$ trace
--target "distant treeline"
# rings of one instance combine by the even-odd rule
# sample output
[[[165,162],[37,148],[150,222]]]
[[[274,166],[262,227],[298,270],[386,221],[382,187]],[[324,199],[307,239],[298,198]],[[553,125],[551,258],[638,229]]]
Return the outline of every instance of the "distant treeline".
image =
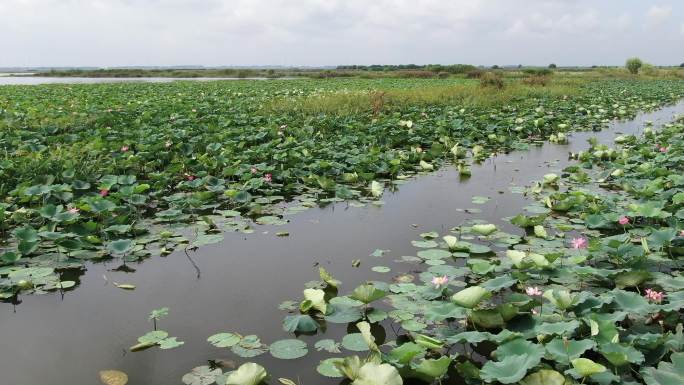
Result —
[[[414,64],[396,65],[379,65],[343,65],[335,67],[339,70],[349,70],[372,71],[395,71],[418,70],[428,71],[437,73],[441,72],[453,74],[464,74],[477,68],[475,66],[467,64],[460,64],[444,65],[438,64],[418,65]]]
[[[576,72],[600,73],[604,76],[623,76],[627,71],[621,67],[596,66],[588,67],[557,67],[554,63],[545,67],[517,66],[500,67],[496,65],[488,67],[460,64],[445,65],[435,64],[423,65],[406,64],[402,65],[342,65],[332,69],[320,68],[189,68],[185,69],[173,68],[114,68],[92,69],[59,69],[37,72],[34,76],[55,77],[134,78],[156,77],[171,78],[294,78],[302,77],[323,79],[332,78],[445,78],[449,77],[478,79],[488,72],[511,78],[531,78],[535,82],[548,82],[547,78],[555,73]],[[650,76],[672,76],[681,78],[684,71],[676,67],[657,67],[645,64],[641,73]]]

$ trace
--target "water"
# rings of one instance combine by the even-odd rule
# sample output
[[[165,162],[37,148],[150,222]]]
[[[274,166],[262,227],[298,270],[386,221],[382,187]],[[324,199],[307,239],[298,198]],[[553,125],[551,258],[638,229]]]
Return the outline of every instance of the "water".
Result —
[[[208,81],[231,80],[271,80],[267,78],[207,78],[203,77],[187,78],[148,77],[118,78],[101,78],[79,77],[48,77],[26,76],[3,76],[0,73],[0,86],[5,85],[30,85],[53,84],[83,84],[106,83],[138,82],[155,83],[165,83],[177,81]],[[278,80],[285,80],[291,78],[278,78]]]
[[[499,219],[517,214],[530,202],[522,195],[509,193],[510,186],[524,186],[550,172],[557,172],[568,164],[568,153],[586,149],[586,138],[597,136],[601,142],[609,143],[618,132],[639,134],[644,121],[667,122],[676,114],[684,113],[684,101],[656,112],[639,115],[634,121],[615,123],[600,133],[586,132],[572,134],[569,145],[546,145],[493,158],[472,167],[473,178],[461,181],[452,166],[410,181],[393,193],[385,192],[385,206],[350,207],[345,202],[291,216],[291,223],[284,226],[257,226],[254,234],[227,233],[223,243],[205,247],[189,255],[200,269],[200,276],[182,250],[164,258],[154,258],[133,266],[137,271],[131,274],[111,270],[119,263],[91,264],[75,289],[63,294],[23,297],[17,306],[8,303],[0,304],[0,384],[31,385],[46,383],[77,385],[96,384],[99,370],[116,368],[129,374],[130,384],[160,385],[179,384],[183,374],[211,359],[233,360],[238,364],[251,360],[265,366],[273,378],[288,377],[302,384],[338,384],[339,380],[328,380],[314,372],[319,360],[333,356],[316,352],[312,344],[323,338],[341,339],[345,332],[343,325],[330,325],[325,336],[302,337],[309,345],[309,355],[294,361],[277,360],[267,354],[248,360],[235,356],[227,349],[215,348],[205,341],[208,336],[224,331],[259,335],[265,343],[292,337],[281,330],[281,322],[286,313],[276,308],[284,300],[300,300],[304,283],[318,278],[316,263],[321,264],[343,281],[340,293],[346,293],[367,279],[388,279],[393,274],[409,271],[413,266],[392,262],[402,255],[415,255],[416,249],[409,244],[422,232],[434,230],[442,233],[474,216],[499,225],[505,231],[519,234],[521,230]],[[163,306],[170,307],[170,316],[160,321],[160,328],[186,342],[183,347],[165,351],[155,348],[133,354],[126,349],[153,327],[146,317],[149,311]],[[136,284],[136,291],[126,291],[113,287],[112,282]],[[471,203],[473,195],[487,196],[492,199],[483,206]],[[393,273],[382,274],[369,271],[375,265],[390,266]],[[392,250],[381,259],[367,256],[377,248]],[[482,213],[471,215],[457,209],[482,208]],[[291,236],[282,238],[275,235],[276,231],[289,231]],[[360,268],[351,267],[356,258],[363,260]],[[393,339],[392,330],[387,328],[388,339]]]

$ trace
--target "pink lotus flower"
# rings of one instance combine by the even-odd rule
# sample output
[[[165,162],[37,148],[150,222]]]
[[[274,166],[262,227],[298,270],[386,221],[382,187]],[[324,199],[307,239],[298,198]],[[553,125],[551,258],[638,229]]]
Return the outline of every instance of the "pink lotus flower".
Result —
[[[645,290],[646,295],[645,293],[644,297],[653,302],[658,303],[662,302],[664,298],[665,294],[662,292],[660,292],[649,288]]]
[[[527,287],[525,290],[527,295],[530,296],[540,296],[542,295],[542,291],[537,287]]]
[[[165,143],[165,147],[167,148],[171,147],[173,143],[170,141],[166,141]]]
[[[256,174],[258,171],[259,170],[255,167],[251,167],[251,172],[252,174]]]
[[[680,232],[680,236],[684,237],[684,230],[681,230]]]
[[[629,217],[623,216],[619,218],[618,221],[619,224],[624,226],[630,223],[630,219],[628,218]]]
[[[100,196],[104,197],[108,195],[109,194],[109,190],[107,189],[101,189],[99,193]]]
[[[68,212],[74,214],[78,213],[80,210],[77,208],[73,207],[68,209]]]
[[[129,146],[124,145],[124,146],[121,147],[121,152],[127,152],[129,150]]]
[[[186,178],[188,181],[192,181],[196,178],[195,177],[194,175],[186,174]]]
[[[588,243],[587,239],[583,237],[576,237],[578,238],[573,238],[571,241],[572,248],[575,249],[583,249],[587,247]]]
[[[265,174],[265,177],[264,175],[263,180],[267,183],[271,183],[272,181],[272,174],[268,173],[269,174]]]
[[[659,147],[659,151],[662,153],[666,153],[668,150],[668,148],[664,146],[660,146],[662,147]]]
[[[446,275],[440,277],[438,276],[433,277],[431,282],[435,287],[436,288],[441,288],[439,287],[444,286],[448,283],[449,279]]]

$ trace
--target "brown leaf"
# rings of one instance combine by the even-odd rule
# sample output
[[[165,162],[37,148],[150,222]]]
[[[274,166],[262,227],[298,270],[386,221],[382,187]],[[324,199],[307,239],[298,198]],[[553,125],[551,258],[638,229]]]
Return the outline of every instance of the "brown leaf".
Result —
[[[128,381],[128,377],[126,373],[120,371],[114,370],[104,370],[99,372],[101,382],[106,385],[125,385]]]

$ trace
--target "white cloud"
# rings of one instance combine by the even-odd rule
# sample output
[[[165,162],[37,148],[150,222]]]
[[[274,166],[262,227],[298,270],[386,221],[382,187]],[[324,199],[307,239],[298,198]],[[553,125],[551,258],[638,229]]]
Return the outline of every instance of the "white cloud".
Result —
[[[478,64],[546,64],[552,61],[562,64],[605,64],[618,63],[642,50],[652,50],[655,57],[647,59],[656,63],[674,60],[675,53],[664,46],[656,53],[653,40],[643,35],[633,20],[645,14],[649,23],[662,24],[684,8],[677,2],[649,8],[618,0],[599,2],[588,0],[527,0],[523,2],[499,0],[179,0],[0,0],[0,34],[3,46],[0,66],[19,65],[177,65],[181,64],[234,65],[274,64],[285,65],[330,65],[346,63],[445,63],[466,62]],[[676,23],[669,26],[676,31]]]
[[[648,24],[653,25],[658,25],[664,22],[672,16],[672,8],[669,6],[652,6],[648,11],[646,16]]]

